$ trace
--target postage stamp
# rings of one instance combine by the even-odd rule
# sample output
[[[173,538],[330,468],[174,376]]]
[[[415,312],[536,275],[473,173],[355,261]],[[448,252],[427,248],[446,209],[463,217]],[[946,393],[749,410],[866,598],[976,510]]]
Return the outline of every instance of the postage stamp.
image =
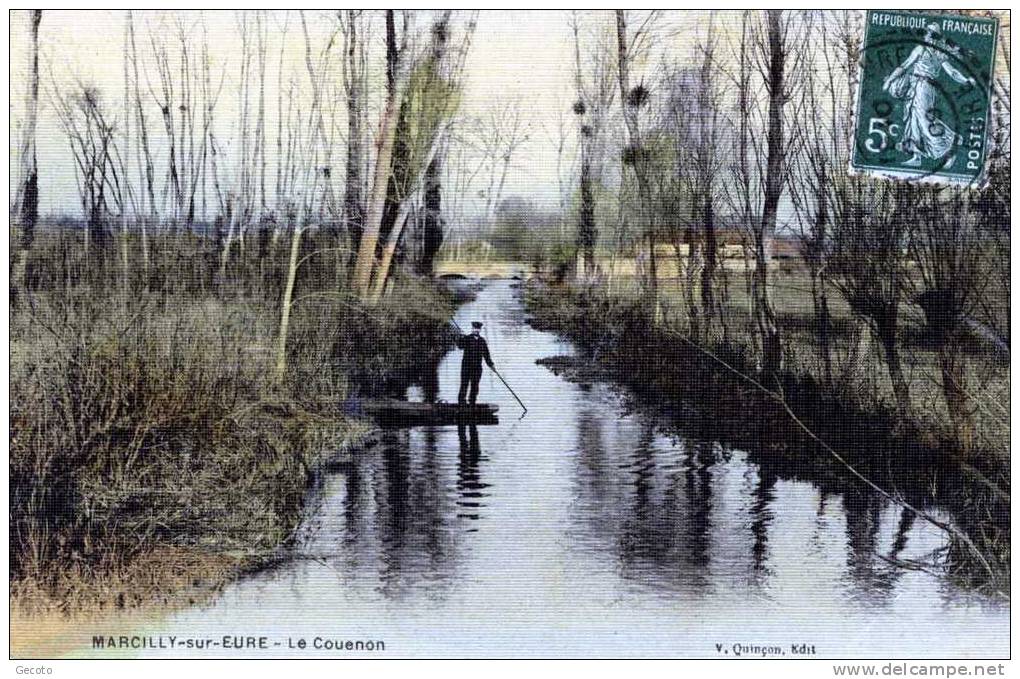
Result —
[[[867,15],[851,170],[891,178],[961,185],[981,185],[987,154],[992,81],[999,20],[991,18],[868,10]]]

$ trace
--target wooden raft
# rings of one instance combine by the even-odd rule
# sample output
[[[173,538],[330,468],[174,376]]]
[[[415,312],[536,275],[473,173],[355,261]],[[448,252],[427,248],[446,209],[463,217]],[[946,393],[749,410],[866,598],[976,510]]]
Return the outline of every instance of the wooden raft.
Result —
[[[479,425],[498,424],[497,413],[499,407],[493,404],[477,403],[473,405],[442,402],[431,403],[411,402],[389,398],[350,399],[345,404],[345,411],[355,414],[369,415],[380,421],[381,424],[395,426],[435,425],[442,424],[469,424]]]

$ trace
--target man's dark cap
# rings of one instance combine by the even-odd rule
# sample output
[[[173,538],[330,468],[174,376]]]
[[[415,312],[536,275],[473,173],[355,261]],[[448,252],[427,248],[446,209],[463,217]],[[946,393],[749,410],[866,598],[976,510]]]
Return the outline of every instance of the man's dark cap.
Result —
[[[481,322],[475,321],[471,323],[472,327],[478,329],[482,328],[483,324]]]

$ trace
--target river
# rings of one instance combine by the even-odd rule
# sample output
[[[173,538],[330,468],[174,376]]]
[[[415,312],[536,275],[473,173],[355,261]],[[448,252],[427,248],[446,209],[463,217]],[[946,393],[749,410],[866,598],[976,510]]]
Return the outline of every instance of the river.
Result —
[[[268,650],[194,650],[195,656],[454,657],[719,657],[777,655],[784,657],[1006,657],[1009,653],[1009,608],[957,590],[936,574],[894,566],[886,559],[922,560],[945,543],[943,534],[880,496],[855,488],[842,494],[761,468],[745,453],[715,442],[676,437],[653,416],[633,409],[621,389],[605,383],[575,384],[536,364],[536,359],[572,353],[571,345],[531,327],[511,281],[493,281],[457,311],[458,323],[481,320],[495,363],[529,408],[527,417],[493,374],[483,375],[480,400],[500,405],[498,426],[418,428],[386,431],[381,444],[330,467],[312,493],[294,550],[279,565],[236,582],[208,604],[182,611],[146,632],[190,637],[265,636]],[[455,401],[461,352],[452,351],[438,367],[438,398]],[[323,649],[327,642],[383,641],[384,651]],[[187,656],[189,651],[149,649],[145,655]],[[408,398],[422,399],[421,387],[410,387]]]

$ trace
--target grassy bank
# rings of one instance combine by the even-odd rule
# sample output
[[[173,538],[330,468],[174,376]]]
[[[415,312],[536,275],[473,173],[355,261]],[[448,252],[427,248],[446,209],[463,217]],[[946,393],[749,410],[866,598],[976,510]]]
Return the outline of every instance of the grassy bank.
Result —
[[[350,452],[371,430],[369,423],[344,416],[339,403],[356,392],[379,390],[407,379],[422,362],[443,352],[451,339],[445,324],[456,300],[427,281],[400,278],[380,306],[366,309],[338,294],[322,271],[336,263],[313,238],[305,247],[309,263],[297,283],[287,348],[287,374],[282,384],[273,380],[284,248],[230,261],[226,276],[211,276],[206,241],[185,234],[164,236],[155,244],[149,270],[122,282],[114,256],[87,261],[78,234],[53,232],[40,237],[28,259],[27,285],[11,308],[10,546],[13,607],[26,614],[100,612],[153,603],[182,604],[203,596],[243,570],[255,568],[287,541],[299,520],[310,475],[321,460]]]
[[[952,527],[959,532],[950,541],[947,563],[951,574],[975,588],[1008,593],[1009,553],[1009,461],[996,451],[985,451],[965,461],[958,459],[944,439],[923,420],[901,421],[890,403],[865,391],[832,393],[797,361],[783,377],[781,400],[752,383],[757,374],[752,353],[739,343],[699,346],[688,341],[667,315],[655,324],[640,299],[597,291],[534,282],[525,288],[526,301],[536,327],[565,335],[586,352],[582,364],[565,360],[551,362],[550,367],[586,380],[594,369],[621,381],[680,426],[747,451],[770,466],[781,465],[793,478],[804,477],[839,488],[861,483],[850,467],[891,495],[923,511],[949,514]],[[792,347],[791,351],[811,352],[810,345]]]

